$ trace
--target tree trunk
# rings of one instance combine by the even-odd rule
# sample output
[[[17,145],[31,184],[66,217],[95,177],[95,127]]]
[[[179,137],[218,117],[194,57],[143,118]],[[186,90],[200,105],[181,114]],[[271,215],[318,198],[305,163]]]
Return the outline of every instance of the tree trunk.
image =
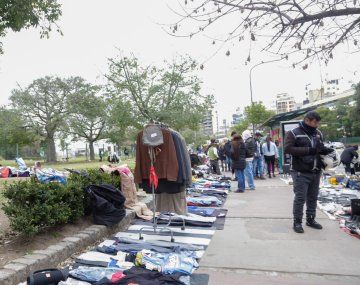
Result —
[[[53,137],[48,137],[47,140],[47,145],[46,158],[46,162],[55,162],[57,161],[56,154],[56,150],[55,141]]]
[[[96,160],[95,159],[94,144],[94,142],[93,141],[89,141],[90,157],[90,161]]]

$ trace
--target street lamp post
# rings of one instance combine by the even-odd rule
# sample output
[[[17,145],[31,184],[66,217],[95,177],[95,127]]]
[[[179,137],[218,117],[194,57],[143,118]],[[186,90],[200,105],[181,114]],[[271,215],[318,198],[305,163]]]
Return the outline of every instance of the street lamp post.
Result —
[[[252,78],[252,71],[257,67],[261,65],[263,65],[269,63],[280,61],[284,59],[283,56],[282,58],[266,61],[261,61],[260,63],[256,64],[250,68],[249,75],[250,89],[250,93],[251,105],[252,107],[254,103],[253,99],[253,95]],[[255,133],[255,127],[254,123],[252,123],[253,133]]]

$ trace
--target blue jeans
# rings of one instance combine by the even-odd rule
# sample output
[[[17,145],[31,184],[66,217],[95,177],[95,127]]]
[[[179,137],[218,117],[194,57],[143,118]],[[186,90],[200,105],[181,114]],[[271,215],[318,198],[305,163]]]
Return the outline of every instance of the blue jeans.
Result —
[[[263,160],[261,156],[259,157],[255,157],[253,160],[253,174],[254,178],[256,176],[260,177],[263,176]]]
[[[245,191],[245,179],[244,170],[236,169],[235,171],[238,183],[238,188],[237,190],[241,191]]]
[[[255,190],[254,180],[253,167],[253,162],[251,161],[246,161],[246,167],[244,171],[244,172],[248,185],[251,190]]]
[[[233,170],[231,169],[232,163],[232,161],[230,157],[226,156],[226,163],[228,167],[228,171],[229,171]]]

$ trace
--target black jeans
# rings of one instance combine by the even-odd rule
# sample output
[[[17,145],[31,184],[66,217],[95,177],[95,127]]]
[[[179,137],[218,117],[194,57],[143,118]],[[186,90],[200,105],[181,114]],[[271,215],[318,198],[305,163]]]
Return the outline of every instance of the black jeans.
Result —
[[[271,156],[264,156],[265,161],[267,164],[267,169],[269,176],[272,172],[274,175],[275,169],[275,155]]]
[[[346,164],[344,164],[345,168],[345,172],[348,173],[352,174],[350,175],[355,175],[355,168],[352,168],[350,163]]]
[[[210,160],[210,163],[213,175],[214,174],[221,175],[219,164],[219,160]]]
[[[311,216],[315,217],[316,213],[317,201],[318,197],[320,180],[321,176],[321,172],[313,173],[309,173],[292,171],[291,173],[293,180],[293,189],[295,195],[293,205],[293,213],[294,219],[302,219],[303,215],[303,210],[305,202],[307,207],[306,212],[307,217]]]

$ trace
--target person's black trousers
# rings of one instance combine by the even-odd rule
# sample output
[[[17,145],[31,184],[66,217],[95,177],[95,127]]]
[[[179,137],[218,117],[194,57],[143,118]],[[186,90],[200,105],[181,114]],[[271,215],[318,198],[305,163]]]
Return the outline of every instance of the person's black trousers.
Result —
[[[275,155],[271,156],[264,156],[265,161],[267,164],[267,169],[269,176],[272,172],[274,175],[275,169]]]
[[[343,163],[345,167],[345,171],[346,173],[350,173],[351,175],[355,175],[355,168],[352,168],[350,163],[346,164]]]
[[[221,175],[219,164],[219,161],[217,160],[210,160],[210,164],[213,172],[213,174]]]
[[[307,217],[311,216],[315,219],[316,213],[317,201],[318,197],[320,180],[321,176],[321,172],[311,173],[300,172],[292,171],[291,173],[293,180],[293,190],[295,195],[293,205],[293,213],[294,219],[302,219],[303,215],[303,210],[305,202],[307,207],[306,212]]]

